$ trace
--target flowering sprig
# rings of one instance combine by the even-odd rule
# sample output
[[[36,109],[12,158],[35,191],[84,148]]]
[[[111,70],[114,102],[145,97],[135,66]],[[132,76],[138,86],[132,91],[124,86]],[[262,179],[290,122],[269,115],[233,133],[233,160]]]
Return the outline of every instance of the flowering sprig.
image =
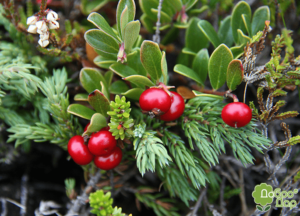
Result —
[[[30,17],[27,18],[27,25],[29,25],[27,32],[35,34],[37,33],[40,34],[40,38],[38,42],[41,47],[45,47],[49,45],[49,29],[58,29],[59,27],[59,23],[57,22],[58,18],[58,14],[55,12],[51,10],[47,9],[46,11],[45,9],[45,13],[39,13]]]

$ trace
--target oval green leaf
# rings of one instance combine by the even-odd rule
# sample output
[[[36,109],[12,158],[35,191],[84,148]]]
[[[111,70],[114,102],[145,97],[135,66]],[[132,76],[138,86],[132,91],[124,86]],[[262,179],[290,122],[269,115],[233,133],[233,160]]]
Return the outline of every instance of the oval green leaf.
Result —
[[[123,95],[127,98],[137,101],[139,100],[140,96],[143,92],[144,90],[140,88],[134,88],[129,90],[126,92],[121,94]]]
[[[69,106],[67,110],[67,112],[80,117],[86,119],[90,120],[93,115],[93,114],[97,113],[95,111],[83,105],[79,104],[73,104],[69,105]]]
[[[101,81],[106,83],[104,78],[100,71],[95,68],[91,68],[85,67],[80,72],[80,81],[84,89],[89,93],[93,92],[96,89],[101,89],[100,81],[101,83]]]
[[[96,89],[96,90],[89,94],[88,99],[89,104],[99,113],[100,113],[105,116],[107,116],[107,111],[111,110],[110,109],[110,105],[109,101],[106,97],[100,90]]]
[[[268,6],[261,6],[263,7],[259,7],[254,13],[251,27],[252,29],[252,35],[255,35],[258,31],[262,31],[263,30],[265,26],[265,22],[266,20],[270,20],[270,10]]]
[[[191,79],[192,79],[198,83],[200,83],[201,85],[205,85],[204,84],[201,79],[199,75],[196,72],[189,68],[183,65],[179,64],[177,64],[176,66],[175,64],[174,71],[176,72]]]
[[[83,10],[81,10],[84,15],[88,15],[89,14],[93,11],[97,11],[107,3],[110,1],[108,0],[98,0],[96,1],[81,1],[82,5],[81,3],[81,9]]]
[[[122,77],[126,77],[132,75],[136,75],[135,70],[128,66],[120,63],[116,63],[112,65],[111,64],[110,70],[111,70],[115,73]]]
[[[144,13],[140,18],[140,20],[142,24],[147,30],[149,33],[153,33],[154,32],[153,25],[154,22],[153,21],[149,16]]]
[[[87,94],[81,93],[83,94],[77,94],[74,96],[74,100],[77,101],[88,101],[88,94]]]
[[[120,0],[118,4],[116,13],[117,21],[117,30],[120,36],[122,37],[121,19],[121,16],[125,8],[127,7],[127,12],[126,12],[128,16],[127,15],[126,20],[127,22],[125,24],[125,20],[123,20],[124,28],[128,22],[133,21],[135,16],[136,10],[136,8],[134,0]]]
[[[220,40],[215,30],[211,24],[207,21],[205,20],[201,20],[198,22],[198,26],[202,32],[206,37],[213,45],[215,48],[219,46],[220,44]]]
[[[209,54],[207,49],[203,49],[198,52],[193,61],[192,68],[194,72],[196,72],[198,75],[201,80],[203,84],[207,78],[208,70]]]
[[[231,52],[232,52],[233,56],[235,59],[240,57],[244,52],[244,45],[240,45],[242,46],[235,46],[230,48]]]
[[[239,44],[244,45],[246,45],[248,41],[249,43],[251,39],[251,38],[246,35],[239,29],[237,30],[238,34],[238,38]]]
[[[107,122],[105,117],[101,114],[99,113],[95,113],[91,118],[89,126],[88,126],[86,131],[82,134],[82,136],[89,135],[94,132],[96,132],[102,129],[102,128],[107,126]]]
[[[227,79],[227,84],[228,88],[232,91],[234,91],[241,82],[242,82],[244,74],[242,62],[236,58],[229,63],[227,71],[227,76],[226,81]]]
[[[139,35],[140,29],[140,22],[138,21],[132,21],[128,23],[125,28],[123,37],[124,41],[125,49],[126,54],[128,54],[132,51],[131,50]]]
[[[171,17],[166,13],[163,11],[161,11],[161,17],[160,22],[163,24],[170,23],[172,21],[172,17]],[[158,14],[158,9],[156,8],[151,8],[151,12],[157,16]]]
[[[111,86],[109,85],[111,84],[114,73],[111,71],[107,71],[104,75],[104,76],[107,86]]]
[[[251,22],[250,17],[247,16],[249,15],[243,14],[242,15],[243,22],[250,37],[251,39],[252,35],[251,26]]]
[[[151,8],[158,8],[159,2],[156,0],[139,0],[139,4],[141,8],[145,15],[146,14],[148,18],[149,19],[153,22],[154,20],[154,23],[157,19],[157,17],[151,10]]]
[[[189,0],[185,5],[185,10],[187,11],[193,7],[198,1],[199,0]]]
[[[141,84],[149,87],[154,86],[156,85],[150,80],[146,77],[145,76],[137,75],[132,75],[124,78],[123,79],[123,80],[131,82],[135,84]]]
[[[162,54],[159,47],[157,43],[150,41],[146,40],[144,41],[143,41],[140,52],[140,57],[142,64],[143,65],[145,69],[154,80],[159,80],[162,74],[161,64]]]
[[[130,68],[134,69],[137,74],[145,76],[147,75],[147,73],[141,62],[140,55],[140,50],[139,48],[135,48],[128,56],[127,54],[127,63]]]
[[[232,34],[231,21],[231,16],[227,16],[224,20],[221,21],[220,27],[218,31],[218,36],[221,42],[222,43],[226,44],[229,47],[231,47],[234,42]]]
[[[233,60],[233,56],[230,50],[225,44],[221,44],[220,46],[215,49],[210,58],[208,68],[210,81],[213,88],[215,90],[219,89],[225,82],[226,80],[226,76],[227,70],[229,63]]]
[[[98,56],[94,59],[94,63],[98,66],[105,69],[109,69],[109,68],[112,64],[116,62],[116,60],[109,58],[99,55],[100,56]]]
[[[162,82],[165,84],[167,84],[168,80],[168,70],[166,58],[166,54],[163,50],[162,55],[161,63],[162,75],[162,80],[163,78]]]
[[[86,41],[90,45],[94,48],[102,51],[106,53],[115,54],[113,53],[118,53],[119,49],[119,45],[114,38],[102,30],[92,29],[86,32],[84,36]]]
[[[113,82],[111,86],[110,87],[110,92],[113,94],[121,94],[129,90],[129,88],[125,82],[121,80],[116,80],[118,81]]]

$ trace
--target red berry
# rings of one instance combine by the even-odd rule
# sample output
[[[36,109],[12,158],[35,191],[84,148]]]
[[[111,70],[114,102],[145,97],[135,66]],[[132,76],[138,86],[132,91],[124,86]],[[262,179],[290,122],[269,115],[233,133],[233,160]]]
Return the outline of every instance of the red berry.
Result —
[[[103,127],[100,131],[109,131],[110,129],[110,127],[108,125],[107,127]]]
[[[145,90],[141,95],[139,99],[139,103],[142,110],[146,111],[150,111],[155,108],[159,109],[163,112],[167,112],[169,109],[171,105],[171,99],[170,97],[164,90],[156,88],[152,88]]]
[[[91,153],[88,148],[84,143],[84,139],[80,135],[76,135],[71,138],[68,143],[68,151],[74,162],[80,165],[84,165],[88,164],[92,161],[94,157]]]
[[[108,131],[100,131],[96,133],[91,135],[91,139],[90,137],[88,144],[88,147],[91,153],[98,156],[102,155],[106,155],[111,153],[115,147],[116,145],[116,141],[114,136],[112,136],[112,133]]]
[[[111,153],[111,154],[103,156],[96,156],[94,160],[95,165],[99,168],[103,170],[110,170],[114,168],[119,165],[122,159],[122,150],[118,147],[116,146],[112,152]]]
[[[249,107],[249,106],[241,102],[232,102],[234,103],[230,103],[225,106],[224,107],[222,111],[221,116],[224,122],[228,125],[232,127],[242,127],[246,125],[251,121],[252,117],[252,111]]]
[[[185,107],[184,98],[183,100],[182,96],[175,92],[172,92],[173,96],[171,98],[171,106],[169,110],[164,114],[160,116],[160,119],[164,121],[171,121],[175,120],[181,116],[183,114]]]

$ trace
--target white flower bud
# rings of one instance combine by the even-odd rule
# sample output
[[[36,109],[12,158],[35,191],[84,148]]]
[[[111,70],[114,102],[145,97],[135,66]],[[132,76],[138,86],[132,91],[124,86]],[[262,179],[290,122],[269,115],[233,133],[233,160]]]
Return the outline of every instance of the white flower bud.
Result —
[[[26,30],[30,33],[36,34],[37,32],[37,26],[35,25],[29,25],[28,30]]]
[[[45,32],[41,34],[40,35],[40,39],[43,40],[48,40],[49,38],[49,32]]]
[[[49,40],[44,40],[40,39],[38,42],[41,47],[47,47],[45,46],[49,45]]]
[[[36,24],[38,17],[34,16],[31,16],[27,18],[27,25],[32,25]]]
[[[58,29],[59,27],[59,23],[56,21],[50,21],[49,24],[49,28],[52,29]]]
[[[36,25],[38,29],[39,30],[43,32],[47,31],[48,29],[47,25],[45,21],[40,21],[36,22]]]
[[[50,21],[56,21],[58,18],[58,14],[55,12],[51,10],[51,11],[48,12],[47,16],[47,20]]]

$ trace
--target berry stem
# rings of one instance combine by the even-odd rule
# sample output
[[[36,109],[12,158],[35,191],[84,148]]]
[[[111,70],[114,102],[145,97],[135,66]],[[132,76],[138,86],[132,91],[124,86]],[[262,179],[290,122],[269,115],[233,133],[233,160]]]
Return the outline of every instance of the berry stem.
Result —
[[[233,100],[233,102],[239,102],[239,101],[236,95],[228,91],[227,91],[224,96],[230,98],[234,99]]]

